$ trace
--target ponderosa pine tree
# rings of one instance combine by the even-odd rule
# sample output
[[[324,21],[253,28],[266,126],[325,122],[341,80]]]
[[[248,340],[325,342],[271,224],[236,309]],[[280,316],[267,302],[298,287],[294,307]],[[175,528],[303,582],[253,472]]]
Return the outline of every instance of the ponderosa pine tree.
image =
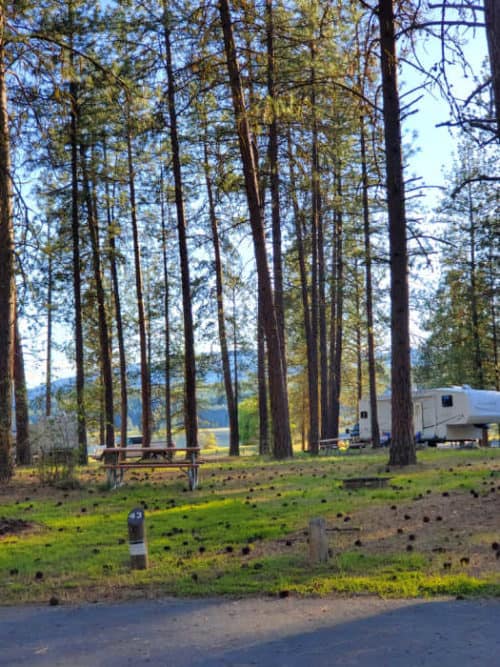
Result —
[[[204,156],[205,176],[208,204],[208,213],[210,220],[214,258],[214,263],[216,286],[217,318],[223,375],[229,422],[230,437],[229,442],[229,455],[234,456],[239,456],[239,430],[237,405],[235,392],[231,375],[231,371],[226,326],[226,320],[223,289],[223,270],[218,223],[208,149],[208,137],[205,137],[204,146]],[[234,363],[235,375],[237,371],[237,359]]]
[[[361,153],[362,187],[363,229],[363,233],[365,268],[365,288],[367,343],[370,412],[371,418],[371,430],[372,446],[376,448],[380,447],[380,434],[377,407],[374,329],[372,265],[371,232],[368,190],[369,184],[368,178],[365,125],[363,115],[360,119],[360,147]]]
[[[478,389],[493,389],[498,387],[498,351],[496,297],[499,287],[499,274],[492,257],[498,245],[498,195],[488,184],[474,179],[478,174],[491,172],[495,159],[494,151],[480,148],[471,140],[462,142],[453,171],[449,175],[451,193],[444,196],[439,212],[440,223],[444,225],[441,248],[442,276],[436,291],[432,296],[435,306],[423,321],[429,334],[419,350],[419,359],[415,371],[417,381],[425,385],[437,386],[469,384]]]
[[[87,153],[85,144],[81,143],[79,148],[84,200],[86,204],[87,212],[87,222],[90,240],[94,283],[95,285],[98,316],[98,327],[100,354],[100,361],[103,396],[103,410],[104,438],[101,438],[101,442],[105,442],[107,448],[115,447],[114,424],[113,376],[111,356],[111,348],[103,277],[97,206],[95,195],[95,174],[91,178],[87,161]]]
[[[380,28],[380,44],[381,56],[387,199],[389,224],[391,296],[391,389],[392,419],[390,461],[391,465],[410,465],[416,463],[416,452],[413,425],[413,412],[411,388],[410,346],[409,323],[409,294],[407,238],[407,225],[405,207],[405,192],[403,170],[400,112],[394,7],[392,0],[380,0],[378,4],[378,16]]]
[[[293,454],[290,432],[286,378],[286,371],[283,367],[281,351],[282,347],[279,334],[267,256],[261,202],[258,167],[255,160],[254,142],[248,118],[234,39],[230,8],[227,0],[220,0],[219,8],[230,87],[233,102],[234,116],[239,145],[252,233],[257,271],[259,297],[262,301],[264,324],[267,344],[269,365],[269,380],[273,441],[273,455],[279,459],[289,457]]]
[[[172,400],[171,377],[171,341],[170,286],[170,275],[168,265],[168,255],[167,251],[168,245],[167,214],[167,209],[165,199],[165,194],[164,171],[162,165],[160,171],[159,187],[160,207],[161,237],[161,247],[164,289],[163,301],[164,313],[164,330],[165,352],[164,374],[165,390],[165,406],[166,444],[169,448],[175,446],[172,434]]]
[[[273,0],[266,0],[266,31],[267,63],[267,88],[269,99],[270,111],[268,150],[270,198],[272,229],[272,246],[273,278],[274,298],[278,328],[282,349],[282,358],[283,368],[287,368],[286,355],[286,339],[284,314],[282,246],[282,226],[280,185],[279,144],[279,133],[277,108],[275,41],[275,24]]]
[[[12,185],[7,88],[8,64],[6,51],[7,31],[7,20],[5,4],[1,2],[0,7],[0,482],[8,481],[12,474],[11,448],[13,363],[15,318],[14,234],[13,224]]]
[[[118,273],[115,223],[112,208],[112,197],[110,183],[106,136],[103,134],[102,141],[104,176],[105,204],[107,227],[108,260],[111,279],[112,293],[114,308],[114,318],[118,348],[120,385],[120,445],[124,447],[127,441],[128,421],[128,391],[127,366],[122,313],[122,306]]]
[[[176,100],[176,86],[173,63],[171,41],[171,23],[170,10],[167,4],[166,0],[162,0],[162,20],[165,55],[166,84],[167,88],[166,98],[169,122],[169,133],[171,148],[176,213],[181,275],[184,330],[184,371],[185,393],[185,420],[186,443],[188,447],[198,447],[198,428],[196,386],[196,363],[194,341],[194,327],[192,309],[190,269],[187,239],[187,225],[185,211],[180,146],[178,130],[178,114]]]
[[[147,325],[146,312],[144,299],[143,278],[141,256],[141,245],[139,237],[139,230],[138,211],[136,193],[136,173],[133,149],[131,101],[127,93],[125,117],[125,136],[127,151],[128,184],[130,209],[130,219],[132,231],[135,281],[137,309],[139,330],[140,356],[141,391],[142,429],[142,447],[149,447],[151,443],[152,427],[151,400],[150,371],[148,362]]]
[[[497,0],[484,0],[485,22],[486,34],[490,61],[491,77],[496,116],[496,135],[498,140],[500,140],[500,7]]]
[[[27,464],[31,463],[31,451],[29,431],[29,408],[25,369],[23,348],[19,328],[19,318],[17,315],[15,326],[14,357],[14,386],[15,408],[16,436],[16,461],[20,464]]]

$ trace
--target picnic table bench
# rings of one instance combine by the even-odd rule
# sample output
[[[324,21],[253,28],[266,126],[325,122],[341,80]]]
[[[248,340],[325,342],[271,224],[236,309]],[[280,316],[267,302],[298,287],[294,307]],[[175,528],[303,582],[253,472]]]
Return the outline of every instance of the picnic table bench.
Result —
[[[318,448],[320,453],[323,452],[327,453],[339,449],[339,443],[346,440],[347,438],[338,437],[334,438],[322,439],[318,441]]]
[[[318,449],[320,453],[322,452],[326,453],[326,454],[335,450],[340,450],[339,443],[342,442],[347,442],[347,449],[361,449],[367,444],[364,442],[362,442],[348,435],[338,436],[340,437],[326,439],[322,439],[318,441]]]
[[[101,456],[103,463],[103,467],[107,472],[107,478],[112,489],[122,485],[124,471],[128,469],[178,468],[187,475],[190,490],[196,489],[198,484],[198,470],[200,465],[205,462],[199,458],[200,447],[121,447],[105,448],[102,452]],[[176,459],[174,455],[183,453],[185,457]]]

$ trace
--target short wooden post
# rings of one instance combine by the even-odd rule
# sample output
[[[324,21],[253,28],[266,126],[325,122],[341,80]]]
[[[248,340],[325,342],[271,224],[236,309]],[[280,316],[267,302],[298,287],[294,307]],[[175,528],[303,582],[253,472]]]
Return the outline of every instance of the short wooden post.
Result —
[[[311,564],[324,563],[328,561],[328,543],[326,533],[326,523],[325,519],[321,517],[310,519],[309,526],[309,550],[310,562]]]
[[[148,558],[146,541],[145,536],[145,518],[143,508],[136,508],[129,513],[128,518],[128,523],[129,545],[132,569],[147,569],[148,565]]]

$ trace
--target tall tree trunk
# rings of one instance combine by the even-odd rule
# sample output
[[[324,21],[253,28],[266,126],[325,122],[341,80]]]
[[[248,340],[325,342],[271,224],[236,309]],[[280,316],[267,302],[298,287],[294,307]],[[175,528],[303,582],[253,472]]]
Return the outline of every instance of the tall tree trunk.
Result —
[[[372,270],[371,237],[368,190],[369,186],[367,164],[365,127],[363,117],[360,117],[360,136],[362,180],[363,225],[365,267],[365,289],[368,357],[369,397],[371,421],[372,447],[376,448],[380,447],[380,435],[377,406],[376,385],[375,349],[374,336],[373,297]]]
[[[223,273],[217,217],[213,192],[213,187],[211,178],[207,143],[209,138],[205,136],[204,147],[205,177],[209,209],[209,215],[214,253],[218,327],[224,383],[229,420],[230,436],[229,455],[234,456],[239,456],[239,436],[238,413],[232,381],[227,338],[223,292]],[[237,360],[235,356],[235,375],[237,370]]]
[[[114,307],[114,317],[116,326],[116,330],[118,349],[120,382],[120,446],[126,446],[127,440],[128,418],[128,393],[127,366],[125,348],[122,313],[118,272],[116,259],[117,255],[113,216],[112,201],[109,185],[109,179],[106,178],[105,183],[106,205],[106,215],[108,231],[107,237],[109,250],[108,255],[108,259],[110,268]],[[107,149],[105,136],[103,139],[103,148],[104,164],[107,171],[108,168]]]
[[[361,323],[362,319],[361,312],[362,308],[361,303],[360,275],[359,262],[357,256],[354,259],[354,280],[355,284],[354,291],[355,313],[356,314],[355,321],[356,362],[356,399],[358,407],[362,398],[363,392],[362,354],[362,330]]]
[[[24,358],[17,317],[16,316],[15,331],[14,358],[15,413],[16,429],[16,459],[19,464],[29,464],[31,461],[31,453],[29,435],[29,418],[28,395],[26,384]]]
[[[258,386],[259,429],[259,455],[267,455],[270,453],[269,436],[268,396],[266,378],[266,364],[265,333],[263,319],[262,306],[259,299],[258,306],[257,329],[257,364]]]
[[[128,107],[127,111],[126,134],[128,165],[128,179],[131,214],[131,220],[133,240],[136,295],[138,312],[141,378],[142,422],[142,447],[149,447],[151,443],[151,393],[147,349],[147,337],[146,330],[147,326],[145,310],[140,248],[135,189],[135,172],[132,151],[132,142],[130,122],[130,110]]]
[[[233,331],[233,364],[234,386],[233,392],[234,394],[234,408],[235,412],[234,419],[238,424],[239,414],[238,408],[239,402],[239,383],[238,360],[238,338],[236,309],[236,290],[233,288],[233,315],[232,319]],[[239,448],[238,450],[238,456],[239,454]]]
[[[77,424],[79,455],[79,463],[83,465],[88,463],[85,404],[84,392],[85,388],[82,308],[81,283],[80,234],[79,205],[78,170],[78,134],[79,118],[78,85],[73,79],[69,84],[70,96],[70,134],[71,156],[71,178],[72,260],[74,307],[75,311],[75,352],[76,374]]]
[[[328,437],[329,410],[328,391],[328,357],[327,334],[327,325],[326,320],[327,316],[326,299],[326,274],[325,263],[324,240],[323,217],[321,212],[318,219],[317,235],[318,247],[318,313],[319,351],[320,385],[321,421],[321,437],[324,438]]]
[[[489,54],[493,93],[496,117],[496,136],[500,141],[500,6],[498,0],[484,0],[486,34]]]
[[[391,280],[391,363],[392,417],[390,465],[409,465],[416,462],[416,453],[413,424],[410,353],[408,262],[406,227],[405,199],[400,118],[400,108],[397,77],[397,65],[395,23],[392,0],[379,0],[378,13],[380,26],[384,132],[385,142],[386,178],[389,225]]]
[[[46,351],[46,368],[45,391],[45,416],[50,417],[52,410],[52,329],[53,315],[52,311],[53,307],[52,303],[53,279],[53,261],[51,243],[50,232],[49,230],[48,248],[49,246],[47,273],[47,328]]]
[[[99,234],[97,214],[97,209],[95,205],[90,178],[87,165],[86,147],[80,143],[80,155],[84,196],[87,210],[87,220],[91,245],[92,263],[97,302],[98,318],[98,330],[103,398],[105,439],[106,447],[111,448],[115,446],[114,425],[113,376],[111,357],[111,348],[108,327],[105,298],[101,265],[101,256],[99,242]]]
[[[311,71],[311,104],[313,116],[312,123],[311,177],[311,201],[312,205],[311,226],[311,330],[310,349],[309,353],[312,363],[313,372],[316,377],[315,386],[310,386],[310,390],[314,397],[309,396],[316,408],[315,418],[317,422],[309,434],[310,441],[309,448],[314,455],[319,449],[319,443],[312,441],[320,439],[320,430],[319,425],[322,418],[320,407],[322,402],[318,400],[321,383],[319,376],[318,348],[319,310],[318,275],[318,230],[320,223],[321,195],[319,177],[318,129],[316,117],[316,86],[314,65],[315,45],[311,43],[311,57],[313,64]],[[322,377],[325,371],[321,368]]]
[[[334,215],[334,235],[333,246],[334,250],[333,265],[333,274],[331,315],[330,338],[330,376],[329,387],[330,391],[329,402],[329,410],[331,418],[331,425],[328,435],[332,437],[338,437],[339,429],[341,381],[341,368],[343,345],[344,262],[343,255],[343,215],[340,207],[342,199],[342,187],[341,170],[339,165],[336,180],[336,193],[338,203]]]
[[[163,23],[166,58],[167,86],[167,96],[170,126],[169,127],[173,169],[178,238],[181,268],[182,297],[183,303],[184,341],[185,408],[185,419],[186,441],[188,447],[196,447],[198,442],[197,404],[196,391],[196,366],[194,342],[194,329],[192,312],[189,262],[183,192],[182,174],[177,124],[177,114],[175,94],[175,84],[172,59],[169,12],[166,1],[163,0]]]
[[[499,340],[497,324],[497,315],[495,299],[496,289],[496,283],[498,272],[497,262],[498,258],[495,255],[494,242],[493,237],[489,245],[488,262],[488,277],[490,288],[489,300],[491,328],[492,333],[491,337],[492,341],[493,356],[494,374],[495,390],[500,392],[500,371],[499,348]],[[497,194],[497,202],[500,197]]]
[[[163,167],[160,167],[160,203],[161,225],[162,249],[162,256],[164,283],[164,325],[165,347],[165,363],[164,367],[165,387],[165,409],[166,431],[166,442],[167,446],[171,447],[175,446],[172,433],[172,405],[171,382],[171,366],[170,309],[170,282],[168,266],[166,214],[164,192],[164,184]]]
[[[317,45],[314,39],[310,46],[311,59],[312,63],[310,77],[311,92],[312,136],[311,191],[312,205],[312,230],[311,234],[312,250],[312,275],[311,282],[312,338],[314,342],[313,354],[317,357],[316,364],[319,370],[320,433],[320,437],[324,438],[328,437],[329,408],[328,403],[328,361],[326,315],[326,285],[322,204],[319,138],[319,127],[317,115],[317,97],[316,60]]]
[[[274,27],[273,0],[266,0],[266,31],[267,53],[267,84],[270,101],[272,107],[271,114],[271,121],[269,125],[269,136],[268,155],[270,175],[273,263],[274,297],[276,316],[282,350],[282,360],[283,368],[287,369],[286,354],[285,321],[283,297],[283,277],[280,190],[280,180],[278,146],[278,125],[275,106],[277,102],[276,98],[274,40]]]
[[[151,371],[153,362],[152,345],[152,333],[150,324],[152,320],[151,291],[151,267],[149,263],[149,254],[146,254],[145,261],[146,275],[145,298],[145,307],[147,327],[146,328],[147,354],[147,359],[148,377],[150,396],[150,409],[149,414],[151,439],[153,433],[156,429],[155,418],[152,405],[152,382]]]
[[[101,365],[101,372],[99,378],[98,384],[99,392],[99,402],[100,406],[99,415],[99,443],[106,443],[106,429],[105,406],[104,383],[103,379],[102,368],[102,363]]]
[[[7,90],[4,35],[5,25],[5,6],[3,2],[0,6],[0,481],[7,481],[12,475],[11,449],[12,405],[12,391],[13,369],[12,365],[14,345],[15,302],[14,245],[12,193],[9,126],[7,103]]]
[[[471,322],[474,356],[474,370],[477,380],[477,387],[484,390],[484,376],[481,349],[479,326],[478,299],[477,290],[477,278],[476,274],[477,270],[476,261],[476,226],[474,218],[474,213],[471,186],[469,183],[467,195],[468,199],[469,229],[470,260],[469,266]]]
[[[227,0],[220,0],[219,7],[235,118],[246,190],[257,270],[259,297],[262,303],[269,361],[269,374],[274,456],[279,459],[293,456],[290,431],[286,375],[282,362],[281,343],[275,309],[270,275],[267,257],[264,227],[260,197],[258,171],[253,149],[253,140],[248,119],[234,41],[229,4]]]
[[[309,298],[303,228],[303,217],[297,200],[295,171],[293,162],[291,134],[289,130],[287,138],[289,157],[289,169],[290,187],[293,209],[299,267],[304,327],[306,347],[307,365],[308,395],[309,433],[308,437],[310,453],[317,455],[319,451],[319,430],[318,377],[318,359],[316,351],[316,340],[313,336]]]

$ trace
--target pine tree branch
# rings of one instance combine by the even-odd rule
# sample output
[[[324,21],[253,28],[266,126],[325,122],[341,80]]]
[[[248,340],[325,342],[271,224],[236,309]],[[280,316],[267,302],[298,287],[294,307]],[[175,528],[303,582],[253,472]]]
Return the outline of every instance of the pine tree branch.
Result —
[[[455,198],[460,192],[463,188],[472,183],[479,182],[500,182],[500,176],[490,176],[483,174],[481,174],[475,177],[471,177],[464,180],[451,192],[451,198]]]
[[[110,77],[120,84],[123,88],[128,89],[128,84],[119,76],[113,72],[107,67],[103,65],[95,58],[89,54],[77,48],[46,34],[35,32],[28,34],[30,38],[53,44],[59,47],[83,58],[93,65],[98,70],[106,76]]]

